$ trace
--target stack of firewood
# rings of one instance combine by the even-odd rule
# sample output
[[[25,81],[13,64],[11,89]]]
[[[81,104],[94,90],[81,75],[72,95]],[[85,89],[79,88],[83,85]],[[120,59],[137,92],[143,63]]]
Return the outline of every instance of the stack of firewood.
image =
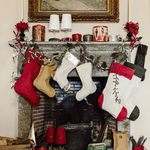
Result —
[[[32,150],[34,146],[34,142],[32,140],[25,138],[20,138],[16,139],[7,137],[4,137],[0,136],[0,150]]]

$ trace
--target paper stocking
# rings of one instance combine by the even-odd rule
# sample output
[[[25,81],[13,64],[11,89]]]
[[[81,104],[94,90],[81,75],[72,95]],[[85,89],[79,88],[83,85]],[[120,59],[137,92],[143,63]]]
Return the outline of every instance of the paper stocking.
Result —
[[[26,56],[26,60],[23,71],[20,78],[18,80],[15,84],[14,87],[15,92],[19,94],[19,95],[23,97],[34,107],[38,105],[40,101],[40,97],[35,90],[34,85],[33,87],[33,82],[34,80],[37,76],[40,70],[41,66],[41,58],[43,58],[43,56],[41,54],[37,53],[34,51],[30,49],[30,51],[29,49]]]
[[[128,62],[124,62],[126,63],[124,65],[130,68],[135,70],[135,72],[130,82],[126,88],[121,98],[121,103],[127,110],[127,118],[128,118],[133,121],[135,121],[139,116],[140,112],[139,108],[135,105],[132,99],[133,99],[133,96],[141,81],[141,79],[145,73],[146,70],[142,67],[136,65]]]
[[[122,65],[118,63],[115,63],[113,62],[110,69],[109,74],[106,85],[103,91],[98,100],[99,106],[99,107],[108,112],[115,118],[120,121],[122,121],[126,118],[127,114],[127,110],[126,109],[121,103],[121,96],[132,78],[135,71],[135,70],[132,69]]]
[[[41,67],[40,71],[38,75],[34,81],[33,83],[36,88],[44,93],[50,97],[54,97],[55,95],[55,90],[50,86],[49,82],[51,77],[51,73],[55,70],[56,70],[57,65],[56,65],[52,62],[49,60],[45,59],[44,62],[44,63]]]
[[[68,91],[70,88],[70,84],[67,79],[68,74],[80,63],[80,59],[79,61],[74,55],[67,51],[64,56],[62,60],[61,64],[56,70],[55,74],[52,74],[53,79],[58,83],[62,90],[63,89],[64,91]]]
[[[92,67],[91,63],[86,63],[81,65],[77,67],[76,66],[77,71],[82,83],[82,87],[80,91],[77,92],[76,97],[77,100],[80,101],[82,100],[90,94],[94,93],[96,90],[97,89],[96,86],[93,81],[91,75],[92,77]]]

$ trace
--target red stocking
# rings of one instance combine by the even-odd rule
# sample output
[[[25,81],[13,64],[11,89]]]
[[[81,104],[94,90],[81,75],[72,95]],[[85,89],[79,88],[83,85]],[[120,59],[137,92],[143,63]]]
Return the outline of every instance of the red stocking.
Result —
[[[26,56],[26,60],[25,64],[24,69],[21,76],[15,84],[14,87],[15,92],[19,94],[19,95],[23,97],[34,107],[38,105],[40,101],[40,97],[35,90],[34,85],[33,87],[33,82],[34,80],[37,76],[40,70],[41,64],[40,65],[40,61],[41,63],[40,58],[42,58],[44,57],[40,54],[30,49],[29,49],[27,54]]]

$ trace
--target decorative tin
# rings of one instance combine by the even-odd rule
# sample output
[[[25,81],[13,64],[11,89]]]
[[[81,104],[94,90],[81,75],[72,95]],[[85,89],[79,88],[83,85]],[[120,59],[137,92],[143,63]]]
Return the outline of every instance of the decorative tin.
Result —
[[[108,37],[108,27],[106,26],[94,26],[93,29],[93,41],[108,41],[109,40]]]
[[[45,41],[45,26],[40,25],[36,25],[32,27],[32,36],[34,41]]]
[[[118,40],[118,35],[109,35],[109,41],[112,42],[117,42]]]
[[[72,40],[75,41],[81,41],[82,35],[77,33],[76,34],[72,34]]]
[[[89,144],[87,148],[87,150],[106,150],[106,144],[104,143],[92,143],[94,144]]]
[[[93,35],[89,34],[85,34],[87,35],[83,35],[83,41],[87,41],[90,42],[88,41],[93,41]]]

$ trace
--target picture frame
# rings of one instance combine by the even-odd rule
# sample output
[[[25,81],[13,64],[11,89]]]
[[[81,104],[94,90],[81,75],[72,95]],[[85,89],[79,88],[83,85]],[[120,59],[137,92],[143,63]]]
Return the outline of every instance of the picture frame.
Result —
[[[60,17],[60,22],[61,20],[62,14],[64,14],[68,13],[72,15],[72,22],[117,22],[118,24],[119,20],[119,0],[94,0],[96,1],[88,0],[44,0],[28,0],[28,21],[31,22],[49,22],[50,15],[53,14],[58,14]],[[79,7],[83,6],[80,4],[77,3],[81,2],[85,3],[85,1],[88,6],[88,9],[86,10],[87,5],[83,9]],[[97,6],[99,3],[99,6],[101,1],[103,7],[102,7],[101,11]],[[67,10],[64,8],[63,7],[66,2],[66,8],[70,8],[70,10]],[[76,7],[72,7],[73,4],[74,6],[74,2]],[[92,8],[89,7],[93,6],[92,7]],[[77,8],[76,9],[76,10],[73,9]],[[69,4],[70,2],[70,6]]]

